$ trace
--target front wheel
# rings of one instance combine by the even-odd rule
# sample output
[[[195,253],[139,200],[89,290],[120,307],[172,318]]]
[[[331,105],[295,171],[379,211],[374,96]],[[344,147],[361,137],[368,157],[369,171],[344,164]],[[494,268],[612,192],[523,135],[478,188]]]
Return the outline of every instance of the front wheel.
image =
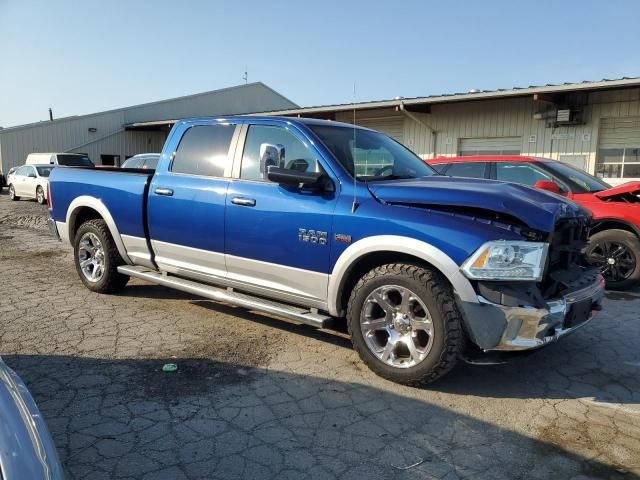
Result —
[[[74,258],[76,269],[81,280],[88,289],[100,293],[113,293],[123,288],[130,277],[118,273],[117,266],[124,264],[105,221],[101,219],[92,219],[84,223],[79,227],[74,240]]]
[[[449,372],[455,365],[464,346],[464,336],[461,325],[462,317],[454,302],[452,288],[440,273],[430,268],[409,264],[388,264],[374,268],[361,278],[351,293],[347,310],[348,325],[354,348],[372,371],[394,382],[411,385],[428,384]]]
[[[40,204],[45,204],[46,202],[46,200],[43,189],[41,186],[38,186],[36,190],[36,201]]]
[[[12,201],[17,201],[21,198],[15,194],[15,189],[13,185],[10,185],[9,190],[9,196]]]
[[[586,253],[589,263],[600,268],[605,280],[607,289],[616,290],[626,290],[640,281],[640,241],[636,235],[628,231],[617,229],[609,229],[597,233],[591,236]]]

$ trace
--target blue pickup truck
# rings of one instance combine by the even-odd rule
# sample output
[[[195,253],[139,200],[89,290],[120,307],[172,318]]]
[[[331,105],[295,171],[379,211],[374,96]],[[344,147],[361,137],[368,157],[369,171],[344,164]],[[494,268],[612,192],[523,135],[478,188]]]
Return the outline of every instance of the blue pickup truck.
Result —
[[[346,318],[353,345],[363,361],[379,375],[404,384],[428,383],[447,373],[461,359],[474,352],[532,350],[547,344],[585,324],[600,309],[604,279],[583,260],[590,218],[579,206],[556,195],[516,184],[441,176],[401,144],[376,131],[335,122],[297,118],[246,116],[190,119],[177,122],[169,134],[156,170],[55,168],[49,180],[50,228],[55,235],[73,246],[76,271],[88,289],[106,294],[123,288],[131,277],[323,328],[336,318]]]

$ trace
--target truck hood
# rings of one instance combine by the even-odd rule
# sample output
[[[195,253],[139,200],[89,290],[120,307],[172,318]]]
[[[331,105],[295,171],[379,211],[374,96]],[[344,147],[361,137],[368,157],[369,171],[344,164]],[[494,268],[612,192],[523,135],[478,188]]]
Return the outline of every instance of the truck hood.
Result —
[[[578,205],[558,195],[521,185],[499,181],[441,176],[433,176],[407,180],[396,180],[368,183],[369,191],[380,201],[390,204],[443,208],[441,207],[466,207],[470,209],[489,211],[515,218],[530,228],[546,232],[552,232],[559,218],[585,216]]]
[[[632,181],[595,193],[595,197],[596,196],[601,199],[606,199],[614,197],[621,194],[629,193],[637,195],[640,194],[640,181]]]

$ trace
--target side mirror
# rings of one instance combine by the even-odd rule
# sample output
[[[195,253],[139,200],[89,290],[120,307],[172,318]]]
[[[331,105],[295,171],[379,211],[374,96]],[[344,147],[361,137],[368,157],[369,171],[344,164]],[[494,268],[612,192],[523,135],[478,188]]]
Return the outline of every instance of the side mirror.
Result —
[[[534,187],[540,189],[552,192],[553,193],[560,194],[561,190],[558,184],[552,181],[544,180],[539,180],[535,182]]]
[[[266,179],[270,167],[274,166],[277,167],[281,167],[285,157],[285,147],[280,144],[276,144],[262,143],[260,146],[260,172],[263,178]]]
[[[303,188],[310,188],[317,189],[329,192],[335,191],[335,187],[332,181],[325,175],[319,172],[302,172],[295,170],[273,166],[270,166],[267,175],[268,180],[282,185],[293,186]]]

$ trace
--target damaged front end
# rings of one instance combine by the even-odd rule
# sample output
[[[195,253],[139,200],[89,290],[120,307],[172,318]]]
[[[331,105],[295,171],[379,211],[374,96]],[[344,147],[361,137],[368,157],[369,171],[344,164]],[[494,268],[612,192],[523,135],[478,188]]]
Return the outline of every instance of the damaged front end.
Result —
[[[589,267],[584,260],[584,249],[587,241],[589,224],[587,219],[579,217],[559,220],[553,233],[549,239],[549,250],[544,274],[540,282],[511,282],[479,281],[474,283],[479,303],[459,302],[464,314],[467,332],[474,343],[483,351],[513,351],[534,349],[552,342],[586,324],[601,307],[604,291],[604,280],[597,269]]]

